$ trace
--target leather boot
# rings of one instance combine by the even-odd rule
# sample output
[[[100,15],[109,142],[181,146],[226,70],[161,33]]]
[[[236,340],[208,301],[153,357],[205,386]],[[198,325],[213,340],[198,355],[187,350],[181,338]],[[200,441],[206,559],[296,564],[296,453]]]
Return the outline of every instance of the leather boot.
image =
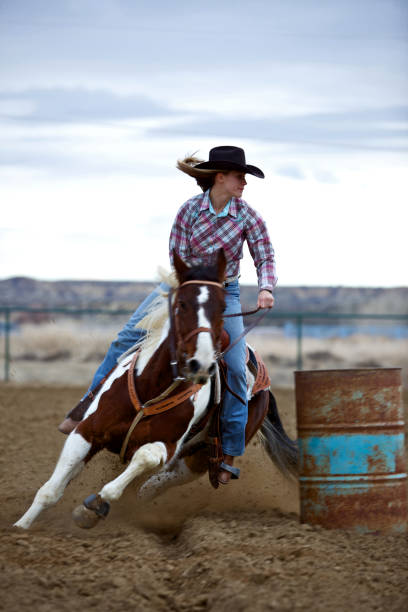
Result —
[[[66,416],[63,422],[61,422],[57,429],[62,433],[66,435],[70,434],[72,432],[82,419],[86,411],[92,402],[95,397],[94,393],[91,392],[76,405]]]
[[[60,432],[66,435],[70,434],[73,431],[80,421],[75,421],[69,417],[64,419],[64,421],[59,424],[58,429]]]
[[[72,432],[78,424],[83,418],[84,414],[107,379],[116,367],[116,364],[101,381],[97,384],[95,388],[91,391],[67,414],[63,422],[58,426],[58,430],[66,435]]]

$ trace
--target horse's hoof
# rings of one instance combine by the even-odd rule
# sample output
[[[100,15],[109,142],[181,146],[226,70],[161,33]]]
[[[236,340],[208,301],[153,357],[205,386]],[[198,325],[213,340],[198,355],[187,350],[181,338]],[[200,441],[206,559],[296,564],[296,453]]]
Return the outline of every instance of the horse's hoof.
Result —
[[[102,517],[97,515],[94,511],[87,508],[82,504],[77,506],[72,513],[72,517],[74,521],[77,526],[83,529],[88,529],[92,528],[100,521]]]
[[[27,524],[19,520],[12,525],[12,528],[16,530],[15,531],[23,530],[27,530],[29,528],[29,524]]]
[[[98,523],[100,519],[106,517],[110,509],[110,504],[102,499],[99,495],[92,494],[84,500],[83,505],[78,506],[73,512],[73,520],[79,527],[87,529],[93,527]]]

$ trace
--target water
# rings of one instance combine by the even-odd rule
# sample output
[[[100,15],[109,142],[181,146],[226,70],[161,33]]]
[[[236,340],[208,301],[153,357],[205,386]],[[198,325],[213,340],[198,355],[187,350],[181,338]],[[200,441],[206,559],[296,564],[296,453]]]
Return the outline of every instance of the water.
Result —
[[[19,328],[18,324],[10,322],[9,325],[9,329],[11,333],[16,332],[20,329]],[[0,336],[5,334],[6,329],[6,325],[4,322],[0,322]]]
[[[304,322],[302,325],[302,334],[304,337],[319,338],[345,338],[357,334],[375,336],[381,336],[393,339],[403,339],[408,338],[408,325],[404,325],[392,323],[358,323],[336,324],[330,324],[308,323]],[[297,336],[297,324],[292,321],[286,321],[283,326],[283,333],[285,337],[292,338]]]

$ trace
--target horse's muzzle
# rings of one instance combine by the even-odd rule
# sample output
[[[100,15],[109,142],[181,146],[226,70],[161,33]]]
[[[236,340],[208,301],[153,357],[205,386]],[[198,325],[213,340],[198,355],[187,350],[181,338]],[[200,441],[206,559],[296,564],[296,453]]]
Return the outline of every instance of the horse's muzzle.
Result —
[[[215,361],[208,367],[204,367],[196,358],[192,358],[187,361],[183,372],[185,377],[189,380],[196,384],[205,384],[208,380],[215,372]]]

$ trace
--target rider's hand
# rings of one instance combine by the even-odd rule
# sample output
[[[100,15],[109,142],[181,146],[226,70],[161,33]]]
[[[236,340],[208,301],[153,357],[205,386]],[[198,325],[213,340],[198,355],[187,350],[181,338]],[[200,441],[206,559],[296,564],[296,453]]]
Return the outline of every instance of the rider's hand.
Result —
[[[257,307],[260,308],[272,308],[274,305],[274,298],[270,291],[266,290],[261,290],[258,295]]]

